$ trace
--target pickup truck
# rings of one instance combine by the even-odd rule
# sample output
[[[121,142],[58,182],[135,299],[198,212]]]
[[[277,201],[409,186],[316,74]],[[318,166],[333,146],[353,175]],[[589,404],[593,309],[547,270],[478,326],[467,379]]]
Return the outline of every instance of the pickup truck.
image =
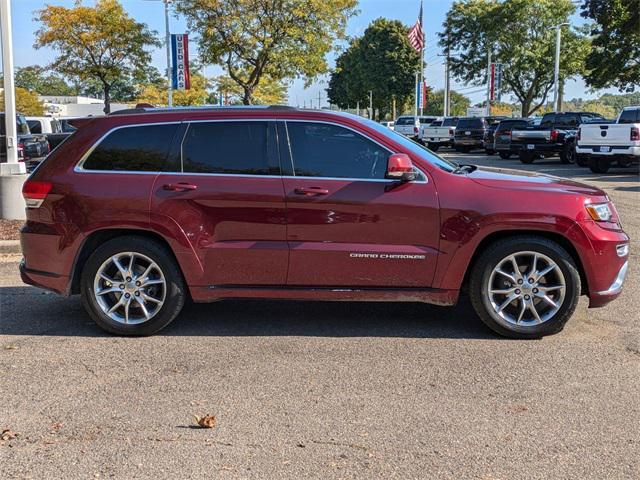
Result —
[[[420,128],[419,139],[425,145],[432,151],[436,151],[442,146],[446,146],[453,147],[455,131],[458,121],[458,117],[444,117],[446,118],[438,119],[429,125],[425,125]]]
[[[575,150],[578,128],[582,124],[594,121],[605,121],[604,117],[596,113],[584,112],[552,112],[544,115],[539,126],[529,126],[511,131],[511,148],[518,152],[519,158],[522,163],[529,164],[538,158],[545,158],[559,155],[562,163],[580,163]]]
[[[31,134],[41,134],[45,136],[51,149],[56,147],[69,136],[73,133],[71,132],[63,132],[62,124],[58,119],[51,117],[28,117],[26,118]]]
[[[582,163],[586,163],[594,173],[606,173],[614,162],[623,167],[628,167],[640,161],[640,106],[630,106],[622,110],[615,123],[594,123],[582,125],[578,131],[576,152]]]
[[[35,135],[31,133],[25,117],[21,114],[16,114],[16,121],[17,137],[18,147],[18,151],[22,152],[22,156],[19,155],[19,161],[29,161],[37,158],[46,156],[50,150],[49,144],[43,135]],[[0,162],[6,162],[6,131],[5,116],[4,112],[0,112]]]
[[[428,125],[437,119],[437,117],[427,116],[399,116],[394,123],[394,131],[417,141],[421,125]]]

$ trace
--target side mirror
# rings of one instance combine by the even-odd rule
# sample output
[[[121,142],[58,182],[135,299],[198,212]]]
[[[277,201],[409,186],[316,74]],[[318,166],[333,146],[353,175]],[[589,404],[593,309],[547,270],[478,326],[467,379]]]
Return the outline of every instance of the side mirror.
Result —
[[[392,154],[388,159],[387,173],[386,177],[390,179],[400,180],[402,182],[406,182],[413,181],[416,177],[415,171],[410,157],[406,154]]]

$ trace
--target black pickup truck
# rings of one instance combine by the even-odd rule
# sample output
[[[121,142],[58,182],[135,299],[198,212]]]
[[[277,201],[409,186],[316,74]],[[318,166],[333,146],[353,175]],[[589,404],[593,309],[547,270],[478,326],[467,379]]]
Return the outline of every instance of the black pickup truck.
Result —
[[[35,135],[31,133],[25,117],[17,113],[16,118],[17,137],[19,156],[19,161],[39,161],[40,157],[44,157],[49,153],[50,149],[49,143],[44,135]],[[5,116],[4,112],[0,112],[0,162],[6,162],[6,131]]]
[[[577,132],[580,124],[605,120],[600,114],[587,112],[559,112],[545,114],[539,126],[529,126],[519,129],[514,129],[511,133],[511,151],[517,150],[521,163],[529,164],[538,158],[544,158],[559,155],[561,163],[574,163],[578,161],[575,149]]]

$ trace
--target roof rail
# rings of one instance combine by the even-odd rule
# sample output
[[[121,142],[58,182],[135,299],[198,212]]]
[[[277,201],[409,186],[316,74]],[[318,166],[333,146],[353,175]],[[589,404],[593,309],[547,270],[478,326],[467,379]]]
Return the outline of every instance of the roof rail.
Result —
[[[284,105],[242,105],[224,106],[210,105],[203,106],[192,106],[170,107],[140,107],[118,110],[110,113],[109,116],[120,115],[150,113],[188,112],[198,112],[224,110],[297,110],[296,107]]]

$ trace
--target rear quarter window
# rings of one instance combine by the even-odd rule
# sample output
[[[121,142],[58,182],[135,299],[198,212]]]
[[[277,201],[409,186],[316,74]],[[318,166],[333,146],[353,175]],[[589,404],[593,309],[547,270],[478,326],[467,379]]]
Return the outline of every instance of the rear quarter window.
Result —
[[[171,144],[179,124],[163,124],[159,125],[151,125],[122,127],[114,130],[105,137],[92,151],[82,165],[85,170],[104,171],[165,171],[167,167],[167,161]]]

